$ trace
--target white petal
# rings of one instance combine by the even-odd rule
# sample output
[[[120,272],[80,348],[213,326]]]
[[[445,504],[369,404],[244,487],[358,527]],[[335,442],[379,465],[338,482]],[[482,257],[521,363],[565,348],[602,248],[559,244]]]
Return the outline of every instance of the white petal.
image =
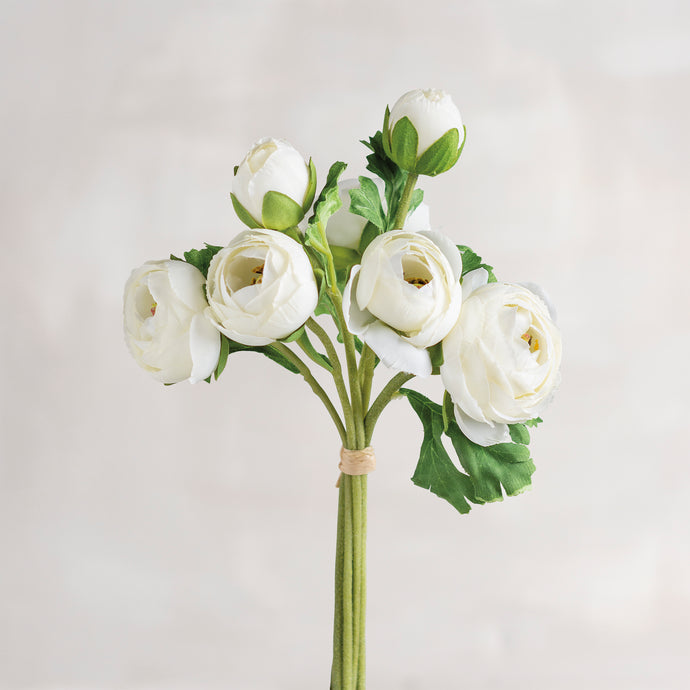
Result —
[[[177,297],[186,305],[194,311],[202,311],[207,305],[204,296],[204,287],[205,280],[203,275],[199,269],[192,265],[182,261],[170,260],[166,266],[171,286]]]
[[[472,292],[488,283],[488,278],[489,274],[485,268],[479,268],[467,273],[462,279],[462,298],[464,303],[468,299]]]
[[[428,230],[420,232],[420,234],[430,239],[438,247],[448,260],[456,280],[459,281],[462,274],[462,256],[460,251],[454,243],[445,234],[435,231]]]
[[[415,347],[406,341],[399,335],[380,321],[376,321],[368,326],[361,337],[378,356],[385,365],[391,369],[408,372],[421,377],[428,377],[432,371],[431,358],[426,350]]]
[[[191,323],[189,336],[190,340],[190,350],[192,361],[192,368],[189,381],[193,383],[206,379],[215,369],[218,362],[221,344],[221,337],[218,331],[202,312],[194,316]]]
[[[463,433],[468,439],[477,444],[484,447],[502,443],[507,443],[511,442],[509,430],[507,425],[498,423],[492,424],[485,424],[477,421],[465,414],[456,403],[455,408],[455,417],[459,427]]]

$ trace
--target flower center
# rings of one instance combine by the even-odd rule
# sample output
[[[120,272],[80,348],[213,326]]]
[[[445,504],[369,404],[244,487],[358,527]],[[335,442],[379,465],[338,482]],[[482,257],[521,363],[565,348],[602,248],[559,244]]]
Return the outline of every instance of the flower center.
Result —
[[[151,317],[152,316],[154,316],[156,312],[157,307],[157,303],[155,302],[154,301],[150,308]]]
[[[250,285],[261,284],[263,279],[263,274],[265,263],[263,263],[251,269],[254,275],[251,280]]]
[[[414,286],[418,289],[420,289],[432,281],[433,276],[427,264],[417,256],[412,255],[402,258],[403,279],[409,284]]]
[[[539,343],[537,338],[530,331],[526,331],[521,337],[528,345],[530,350],[532,353],[539,349]]]

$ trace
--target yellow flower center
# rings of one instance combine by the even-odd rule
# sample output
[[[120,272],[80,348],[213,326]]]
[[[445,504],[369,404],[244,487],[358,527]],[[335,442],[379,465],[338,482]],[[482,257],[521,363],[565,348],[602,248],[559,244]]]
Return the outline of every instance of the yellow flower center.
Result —
[[[156,312],[157,307],[157,303],[155,302],[153,302],[152,307],[151,305],[150,310],[151,316],[154,316]]]
[[[404,280],[409,284],[410,284],[420,289],[425,285],[429,283],[430,281],[424,278],[411,277]]]
[[[265,264],[263,263],[257,266],[252,269],[252,273],[255,274],[250,283],[250,285],[262,284],[263,274]]]
[[[527,330],[521,337],[528,345],[530,349],[530,352],[534,352],[539,349],[539,343],[537,338],[531,333]]]

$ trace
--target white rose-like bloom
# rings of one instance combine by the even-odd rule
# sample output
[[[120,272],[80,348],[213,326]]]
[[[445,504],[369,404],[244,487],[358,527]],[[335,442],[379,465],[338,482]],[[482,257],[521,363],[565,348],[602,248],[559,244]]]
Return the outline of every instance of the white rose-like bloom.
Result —
[[[256,221],[258,225],[262,225],[262,208],[265,194],[270,191],[279,192],[289,197],[301,207],[304,203],[310,179],[309,167],[299,152],[287,141],[271,138],[263,138],[256,142],[240,164],[233,179],[232,192],[240,203]]]
[[[362,233],[367,223],[365,217],[349,212],[351,200],[350,190],[359,188],[360,184],[357,178],[341,180],[338,184],[339,195],[343,205],[327,220],[326,233],[329,244],[356,250],[358,249]],[[404,229],[415,232],[430,229],[429,208],[423,201],[405,220]],[[379,178],[373,178],[381,196],[383,210],[387,211],[387,203],[384,195],[385,183]]]
[[[418,145],[417,154],[418,158],[434,143],[450,130],[457,128],[461,139],[463,132],[463,125],[460,113],[449,94],[441,90],[433,89],[418,89],[406,93],[397,100],[390,112],[389,125],[389,131],[392,132],[397,122],[404,117],[408,117],[418,134]]]
[[[444,364],[440,367],[442,379],[455,405],[455,417],[463,433],[472,441],[483,446],[511,441],[508,424],[523,422],[538,416],[550,399],[559,383],[562,348],[560,332],[551,317],[547,302],[532,289],[520,285],[504,283],[488,283],[485,269],[478,269],[467,274],[463,280],[463,304],[458,322],[443,341]]]
[[[287,336],[301,326],[311,315],[318,301],[317,285],[309,259],[301,245],[281,232],[266,229],[245,230],[234,238],[229,245],[214,256],[209,267],[206,287],[209,306],[206,312],[216,328],[233,340],[246,345],[265,345]]]
[[[216,368],[220,351],[220,335],[203,313],[208,306],[204,296],[204,276],[197,268],[183,261],[166,260],[148,262],[133,271],[125,286],[124,299],[124,330],[126,344],[137,363],[159,381],[166,383],[176,383],[186,380],[195,383],[208,377]]]
[[[457,320],[461,305],[460,277],[462,270],[462,260],[460,252],[450,240],[440,233],[423,231],[418,233],[402,230],[395,230],[383,234],[374,239],[364,252],[361,265],[354,267],[343,296],[343,305],[348,328],[370,346],[386,366],[421,376],[429,376],[432,370],[431,360],[426,348],[438,343],[446,336]]]

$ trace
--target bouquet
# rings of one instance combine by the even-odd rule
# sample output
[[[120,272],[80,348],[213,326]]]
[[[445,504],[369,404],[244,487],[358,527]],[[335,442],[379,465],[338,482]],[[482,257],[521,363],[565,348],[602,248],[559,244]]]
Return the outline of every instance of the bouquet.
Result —
[[[315,166],[286,141],[268,138],[258,141],[234,171],[231,199],[238,218],[246,226],[225,247],[208,245],[165,260],[149,261],[133,271],[124,290],[124,327],[126,344],[137,363],[163,384],[218,380],[233,352],[256,352],[302,377],[324,405],[341,443],[335,574],[335,604],[331,690],[365,689],[365,644],[367,476],[376,467],[372,439],[380,415],[393,398],[405,397],[423,425],[423,439],[412,481],[450,503],[461,514],[473,506],[519,494],[530,486],[534,467],[529,448],[529,427],[536,427],[560,380],[561,340],[549,299],[536,285],[501,282],[477,253],[431,228],[422,190],[416,186],[420,176],[434,177],[453,168],[463,151],[467,132],[451,96],[440,90],[417,90],[404,94],[384,116],[382,129],[364,141],[369,176],[341,180],[347,164],[334,162],[319,188]],[[413,378],[439,376],[443,392],[439,403],[404,385]],[[372,383],[377,370],[389,372],[387,381],[372,401]],[[338,399],[330,398],[318,377],[331,377]],[[457,465],[442,443],[445,436],[457,456]]]

